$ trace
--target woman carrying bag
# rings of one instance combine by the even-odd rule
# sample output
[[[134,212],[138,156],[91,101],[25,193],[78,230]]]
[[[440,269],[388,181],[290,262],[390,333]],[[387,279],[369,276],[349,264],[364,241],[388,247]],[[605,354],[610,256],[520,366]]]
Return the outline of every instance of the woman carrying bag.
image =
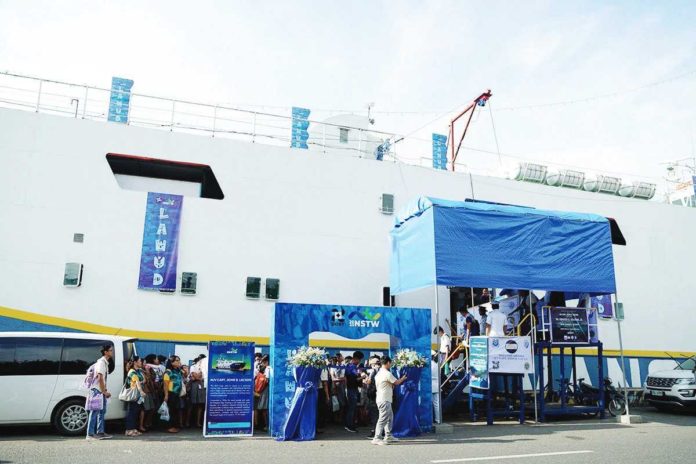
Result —
[[[183,388],[183,379],[180,368],[181,367],[180,358],[174,355],[167,360],[167,368],[163,376],[164,401],[168,409],[170,420],[170,426],[166,431],[170,433],[179,433],[179,428],[177,427],[180,418],[179,415],[180,397],[185,390]]]
[[[155,374],[151,368],[144,364],[143,368],[144,382],[141,383],[144,394],[145,393],[143,405],[143,409],[140,414],[140,423],[139,432],[145,432],[152,427],[153,417],[157,409],[158,392],[159,391],[154,380]]]
[[[126,376],[126,380],[124,387],[119,395],[119,399],[127,403],[126,430],[125,435],[129,437],[134,437],[142,434],[138,429],[138,422],[146,394],[143,390],[144,375],[142,369],[143,361],[139,356],[134,356],[131,360],[132,365]]]

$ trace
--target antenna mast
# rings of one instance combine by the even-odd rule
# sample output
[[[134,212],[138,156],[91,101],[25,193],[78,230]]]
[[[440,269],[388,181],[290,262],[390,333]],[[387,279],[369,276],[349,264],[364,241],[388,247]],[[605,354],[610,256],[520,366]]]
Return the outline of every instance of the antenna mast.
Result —
[[[473,100],[461,113],[451,120],[449,127],[449,135],[448,142],[450,143],[451,153],[451,161],[452,171],[455,171],[455,162],[468,129],[477,105],[483,107],[492,95],[491,90],[489,89]],[[453,141],[454,139],[454,123],[463,117],[469,112],[469,116],[460,139],[455,150]]]

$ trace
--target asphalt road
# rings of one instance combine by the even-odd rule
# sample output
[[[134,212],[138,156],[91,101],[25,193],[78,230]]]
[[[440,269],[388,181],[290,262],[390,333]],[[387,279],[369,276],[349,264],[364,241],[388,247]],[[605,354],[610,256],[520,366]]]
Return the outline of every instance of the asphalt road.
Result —
[[[539,464],[648,463],[693,464],[696,460],[696,415],[661,413],[647,409],[638,411],[649,423],[620,426],[609,419],[602,421],[596,420],[568,421],[537,425],[497,424],[491,427],[476,424],[456,423],[452,434],[429,434],[391,446],[373,446],[363,435],[349,434],[340,429],[329,430],[313,442],[276,442],[266,437],[239,439],[203,439],[198,432],[189,431],[176,435],[153,433],[137,438],[128,438],[117,434],[112,440],[87,441],[82,438],[67,438],[53,435],[48,428],[0,428],[0,463],[26,464],[59,463],[121,464],[125,462],[210,463],[259,463],[278,464],[293,463],[314,464],[411,463],[434,464],[478,462],[531,463]],[[110,423],[112,432],[118,426]]]

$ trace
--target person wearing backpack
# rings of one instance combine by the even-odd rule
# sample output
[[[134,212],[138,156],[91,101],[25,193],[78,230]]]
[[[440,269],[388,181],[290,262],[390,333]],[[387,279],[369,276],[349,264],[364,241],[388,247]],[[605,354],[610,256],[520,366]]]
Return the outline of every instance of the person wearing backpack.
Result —
[[[205,354],[200,354],[194,361],[192,365],[190,374],[191,380],[190,387],[190,400],[192,408],[192,420],[195,420],[196,426],[200,428],[203,427],[203,420],[206,398],[206,381],[205,374],[208,361]]]
[[[380,363],[380,357],[376,355],[370,357],[368,362],[369,368],[366,373],[366,377],[363,381],[365,388],[367,400],[367,408],[371,429],[368,438],[373,438],[375,433],[375,427],[378,419],[379,413],[376,401],[376,394],[377,390],[375,380],[375,378],[378,373],[381,366]]]
[[[265,374],[265,370],[266,366],[263,364],[258,365],[258,371],[254,380],[254,387],[255,407],[256,411],[255,420],[259,430],[265,431],[268,425],[268,418],[267,414],[268,410],[268,388],[269,382],[267,377]]]
[[[113,356],[113,345],[109,344],[102,346],[100,351],[102,355],[94,365],[92,386],[91,384],[87,403],[92,402],[98,403],[89,410],[88,422],[86,440],[96,440],[113,438],[104,432],[105,424],[104,417],[106,413],[107,403],[107,399],[111,397],[111,393],[107,389],[107,379],[109,371],[109,361]],[[101,400],[101,408],[99,408],[99,400]]]

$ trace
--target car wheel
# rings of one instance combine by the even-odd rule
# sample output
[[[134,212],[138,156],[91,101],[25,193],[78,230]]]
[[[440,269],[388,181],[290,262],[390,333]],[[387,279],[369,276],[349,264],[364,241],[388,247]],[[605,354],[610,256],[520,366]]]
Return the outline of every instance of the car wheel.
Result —
[[[61,435],[80,435],[86,433],[88,417],[88,412],[85,408],[85,399],[71,399],[59,405],[56,410],[53,417],[53,426]]]

